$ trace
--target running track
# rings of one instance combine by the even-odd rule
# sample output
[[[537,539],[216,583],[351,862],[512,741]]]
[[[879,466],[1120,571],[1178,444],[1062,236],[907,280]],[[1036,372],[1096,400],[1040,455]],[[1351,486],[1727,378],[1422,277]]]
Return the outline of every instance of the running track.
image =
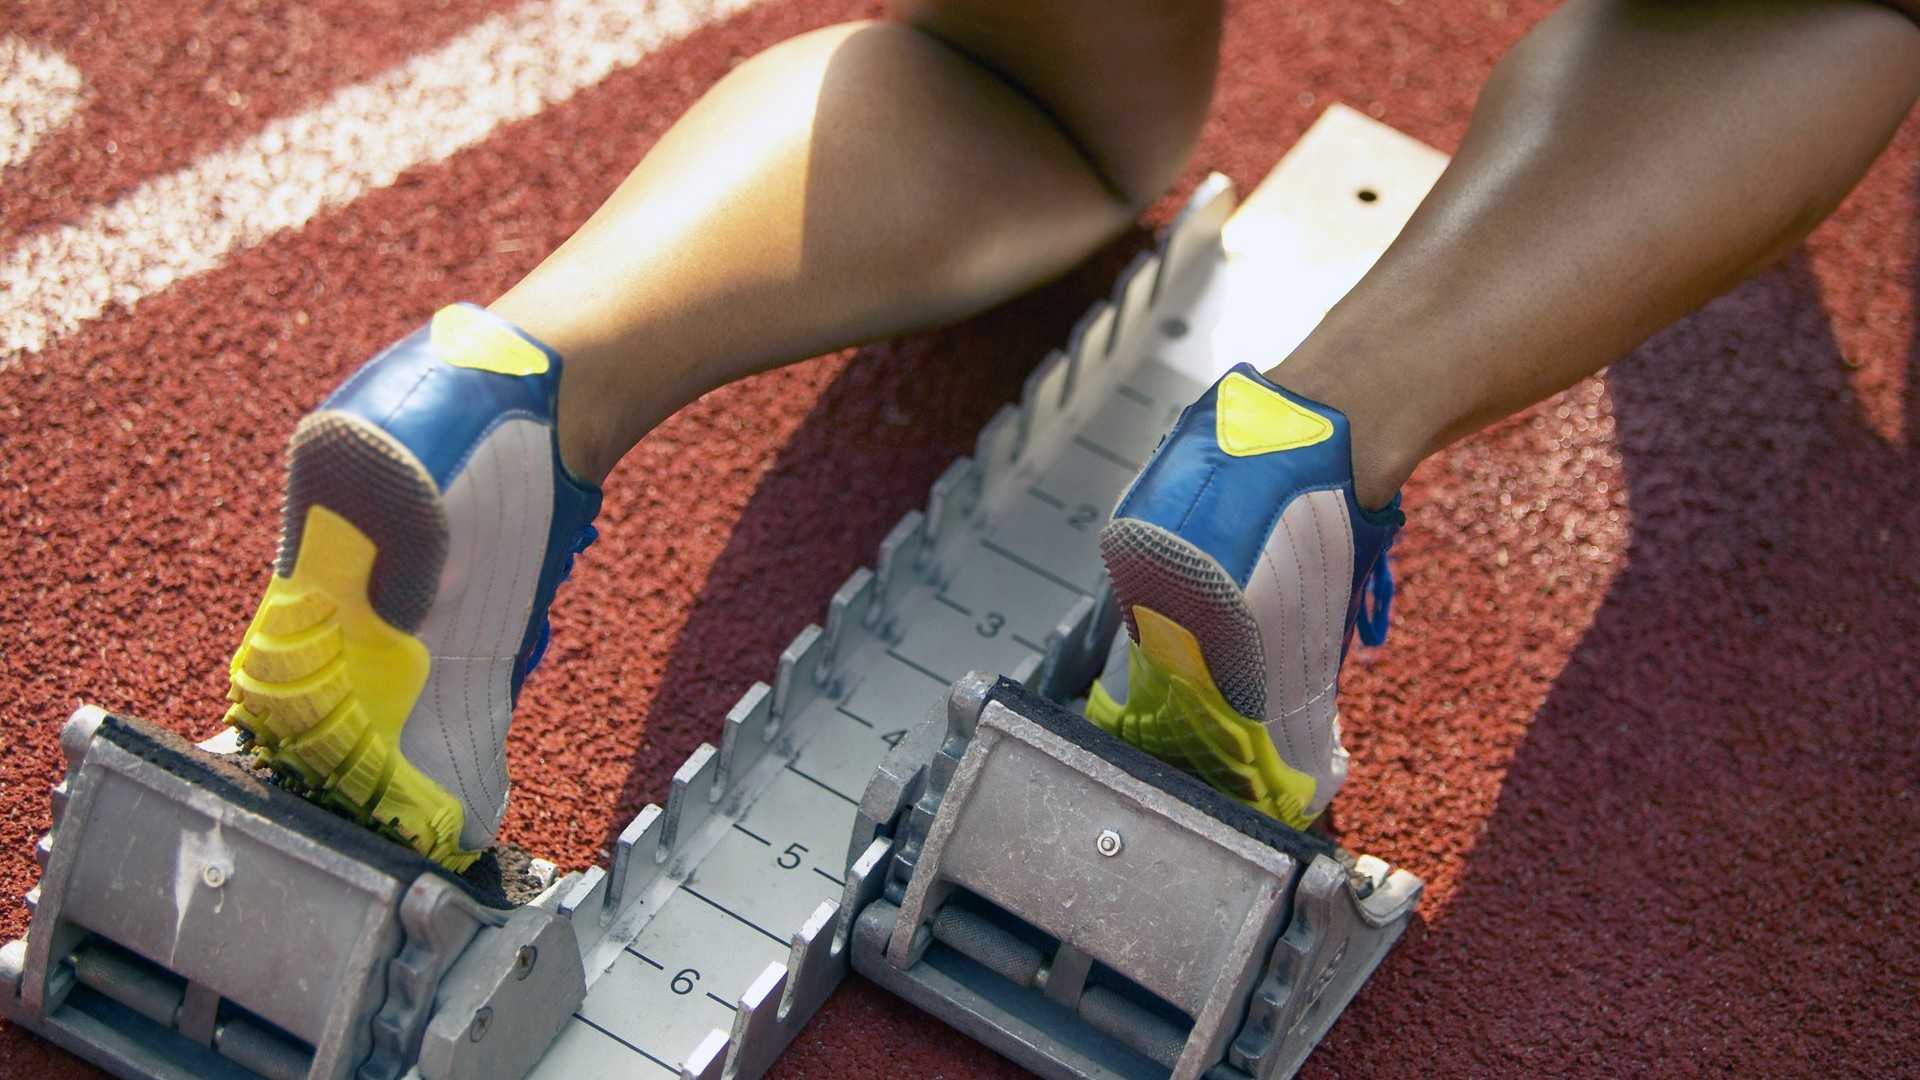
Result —
[[[1430,882],[1422,918],[1308,1065],[1307,1076],[1614,1074],[1887,1075],[1920,1070],[1920,414],[1915,307],[1920,124],[1909,123],[1855,197],[1804,249],[1589,382],[1430,461],[1410,485],[1395,642],[1345,680],[1354,776],[1334,813],[1348,845],[1414,868]],[[218,726],[226,660],[264,580],[277,531],[279,450],[296,417],[359,361],[452,298],[490,299],[579,222],[675,115],[737,60],[800,29],[869,12],[858,2],[509,0],[0,1],[0,692],[0,895],[24,892],[59,766],[58,724],[82,700],[143,715],[197,737]],[[711,395],[651,436],[612,478],[603,537],[558,605],[552,669],[530,682],[512,738],[516,793],[506,835],[575,867],[606,850],[610,825],[665,794],[670,773],[909,506],[1141,244],[1142,231],[1059,283],[953,330],[812,361]],[[1493,59],[1549,7],[1533,1],[1234,4],[1218,102],[1185,187],[1215,168],[1248,190],[1326,105],[1341,100],[1450,151]],[[1010,1065],[853,979],[775,1070],[781,1077],[1021,1075]],[[91,1070],[13,1029],[0,1027],[0,1075],[70,1078]],[[18,904],[0,910],[0,938],[25,930]]]

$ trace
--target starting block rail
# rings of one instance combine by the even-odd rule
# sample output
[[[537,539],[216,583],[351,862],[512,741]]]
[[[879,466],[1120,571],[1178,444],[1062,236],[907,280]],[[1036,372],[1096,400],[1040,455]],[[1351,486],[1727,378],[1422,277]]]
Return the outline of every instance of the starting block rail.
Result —
[[[1443,166],[1444,157],[1338,107],[1315,126],[1241,211],[1224,177],[1204,181],[1154,254],[1143,254],[984,429],[975,446],[886,537],[873,568],[857,571],[780,657],[772,682],[754,684],[674,776],[666,806],[648,806],[621,832],[609,865],[560,876],[539,861],[505,872],[532,897],[517,907],[276,791],[140,725],[83,708],[62,735],[71,770],[58,790],[28,937],[0,948],[0,1006],[9,1018],[125,1077],[655,1077],[731,1080],[761,1076],[852,966],[1044,1076],[1242,1079],[1290,1075],[1401,932],[1420,893],[1419,879],[1256,816],[1060,710],[1092,680],[1117,625],[1094,540],[1110,507],[1182,408],[1236,358],[1284,355],[1384,247]],[[1193,905],[1189,881],[1213,891]]]

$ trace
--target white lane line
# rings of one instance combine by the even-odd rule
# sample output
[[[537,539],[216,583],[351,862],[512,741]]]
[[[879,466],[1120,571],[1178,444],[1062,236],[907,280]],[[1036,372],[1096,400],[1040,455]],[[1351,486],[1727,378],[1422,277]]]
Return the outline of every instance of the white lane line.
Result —
[[[61,55],[33,46],[14,35],[0,36],[0,170],[26,160],[36,143],[65,124],[83,103],[86,91],[83,75]]]
[[[535,115],[663,46],[749,6],[755,0],[545,0],[487,20],[437,50],[419,56],[371,81],[345,88],[309,111],[275,121],[237,145],[209,154],[181,171],[152,180],[74,224],[30,237],[0,261],[0,370],[21,354],[38,352],[116,302],[131,305],[177,281],[218,267],[230,253],[302,225],[324,209],[347,204],[420,164],[435,162],[482,141],[503,124]]]

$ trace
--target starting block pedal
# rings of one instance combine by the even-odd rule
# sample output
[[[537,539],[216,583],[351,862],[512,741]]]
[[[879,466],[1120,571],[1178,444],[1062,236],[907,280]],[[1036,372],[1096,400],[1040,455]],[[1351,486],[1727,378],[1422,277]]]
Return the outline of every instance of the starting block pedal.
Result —
[[[1066,1080],[1260,1080],[1291,1076],[1403,931],[1423,888],[1418,878],[1371,858],[1353,859],[1324,837],[1290,829],[1151,757],[1018,684],[976,674],[954,685],[943,715],[928,718],[939,737],[902,745],[903,756],[933,744],[931,759],[883,768],[869,792],[868,809],[886,805],[888,794],[921,794],[900,812],[878,896],[857,913],[851,963],[863,975],[1044,1077]]]
[[[781,656],[773,683],[755,683],[675,775],[666,806],[648,806],[620,832],[609,865],[559,876],[553,864],[497,848],[463,878],[266,783],[243,767],[143,723],[83,707],[61,734],[69,772],[56,791],[27,938],[0,946],[0,1013],[123,1078],[234,1080],[572,1080],[591,1075],[690,1080],[756,1080],[852,968],[1047,1078],[1271,1080],[1291,1075],[1404,929],[1422,890],[1418,878],[1271,821],[1103,733],[1064,707],[1084,694],[1119,624],[1094,542],[1099,522],[1185,404],[1238,358],[1285,355],[1378,256],[1445,165],[1444,156],[1339,106],[1309,131],[1242,208],[1223,176],[1204,181],[1154,253],[1143,253],[980,434],[973,455],[955,462],[833,599],[822,626],[807,626]]]
[[[8,1018],[120,1076],[210,1080],[388,1080],[402,1076],[514,1080],[524,1074],[584,996],[585,982],[573,929],[544,902],[521,903],[552,870],[491,852],[482,886],[278,788],[252,772],[149,725],[87,706],[70,718],[61,736],[70,771],[54,794],[55,828],[41,844],[43,878],[27,899],[34,910],[28,937],[0,948],[0,995]]]

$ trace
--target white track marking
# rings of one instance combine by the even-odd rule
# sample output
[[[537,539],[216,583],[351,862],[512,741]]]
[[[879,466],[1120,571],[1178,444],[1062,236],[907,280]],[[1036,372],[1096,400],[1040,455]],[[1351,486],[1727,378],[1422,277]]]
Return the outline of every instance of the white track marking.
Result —
[[[659,48],[749,6],[754,0],[548,0],[488,19],[454,40],[367,82],[348,87],[306,112],[275,121],[237,145],[206,155],[184,170],[151,180],[72,225],[28,238],[0,262],[0,370],[20,354],[38,352],[116,302],[131,305],[185,278],[217,268],[229,254],[301,226],[323,210],[347,204],[415,166],[438,161],[481,142],[503,124],[533,116]]]
[[[25,160],[37,142],[66,123],[83,103],[86,87],[81,73],[61,55],[35,47],[15,36],[0,37],[0,170]]]

